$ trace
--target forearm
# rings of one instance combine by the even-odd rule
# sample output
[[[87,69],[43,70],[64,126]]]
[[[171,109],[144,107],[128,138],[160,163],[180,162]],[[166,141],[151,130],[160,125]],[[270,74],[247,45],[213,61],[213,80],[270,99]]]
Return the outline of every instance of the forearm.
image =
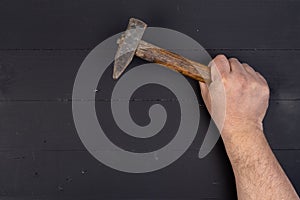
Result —
[[[201,93],[205,103],[220,132],[235,175],[238,195],[240,200],[251,199],[259,200],[278,199],[297,200],[299,199],[293,187],[274,156],[267,142],[262,130],[262,122],[268,108],[269,96],[270,92],[267,82],[262,75],[257,72],[246,63],[241,63],[236,59],[233,58],[228,60],[225,56],[219,55],[210,63],[212,82],[208,85],[200,83]]]
[[[271,150],[261,129],[259,128],[255,128],[251,129],[247,129],[240,131],[236,130],[228,131],[222,134],[227,153],[231,162],[235,176],[238,195],[239,200],[250,199],[289,199],[287,200],[299,199],[293,187],[285,174],[279,164]]]

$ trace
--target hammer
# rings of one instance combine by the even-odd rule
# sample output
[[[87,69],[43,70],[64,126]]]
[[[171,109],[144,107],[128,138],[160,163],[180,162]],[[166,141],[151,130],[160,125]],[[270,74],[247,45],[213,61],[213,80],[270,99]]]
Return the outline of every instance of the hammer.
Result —
[[[134,18],[130,18],[128,26],[126,30],[118,40],[117,42],[119,46],[116,54],[114,62],[113,79],[118,79],[123,72],[130,63],[135,55],[149,62],[153,62],[179,72],[189,77],[199,81],[208,83],[211,81],[210,74],[210,68],[207,66],[194,61],[167,50],[141,40],[147,26],[147,24],[140,20]]]

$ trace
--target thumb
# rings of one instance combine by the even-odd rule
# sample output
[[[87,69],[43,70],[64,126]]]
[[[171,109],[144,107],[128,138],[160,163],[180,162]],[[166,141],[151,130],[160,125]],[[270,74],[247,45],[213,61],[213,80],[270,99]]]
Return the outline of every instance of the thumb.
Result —
[[[210,112],[211,104],[210,106],[211,102],[209,91],[209,89],[207,83],[199,82],[201,91],[201,94],[204,102],[209,112]]]
[[[201,96],[202,94],[203,99],[208,97],[208,88],[207,84],[203,82],[199,82],[201,91]]]

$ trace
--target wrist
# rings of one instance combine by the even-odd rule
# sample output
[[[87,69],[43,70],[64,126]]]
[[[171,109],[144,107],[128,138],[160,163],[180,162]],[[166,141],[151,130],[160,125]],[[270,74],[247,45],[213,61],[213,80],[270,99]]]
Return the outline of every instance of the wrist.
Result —
[[[231,126],[224,129],[221,134],[227,153],[232,164],[245,164],[245,162],[256,158],[252,155],[260,154],[255,153],[258,149],[268,148],[268,144],[265,137],[263,132],[262,125],[254,123],[246,124],[248,125],[238,126]]]
[[[258,121],[250,120],[230,120],[232,121],[225,120],[225,122],[223,128],[220,132],[223,139],[225,139],[233,137],[237,137],[245,135],[254,134],[259,132],[263,132],[263,126],[262,122]]]

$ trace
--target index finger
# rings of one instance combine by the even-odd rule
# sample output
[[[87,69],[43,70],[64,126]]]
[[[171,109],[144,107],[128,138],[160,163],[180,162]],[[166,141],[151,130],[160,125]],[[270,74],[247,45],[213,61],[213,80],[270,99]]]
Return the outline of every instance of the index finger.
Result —
[[[229,74],[231,69],[230,66],[228,59],[223,55],[218,55],[213,59],[209,65],[211,68],[211,77],[212,81],[216,80],[222,77],[224,77],[228,74]]]

